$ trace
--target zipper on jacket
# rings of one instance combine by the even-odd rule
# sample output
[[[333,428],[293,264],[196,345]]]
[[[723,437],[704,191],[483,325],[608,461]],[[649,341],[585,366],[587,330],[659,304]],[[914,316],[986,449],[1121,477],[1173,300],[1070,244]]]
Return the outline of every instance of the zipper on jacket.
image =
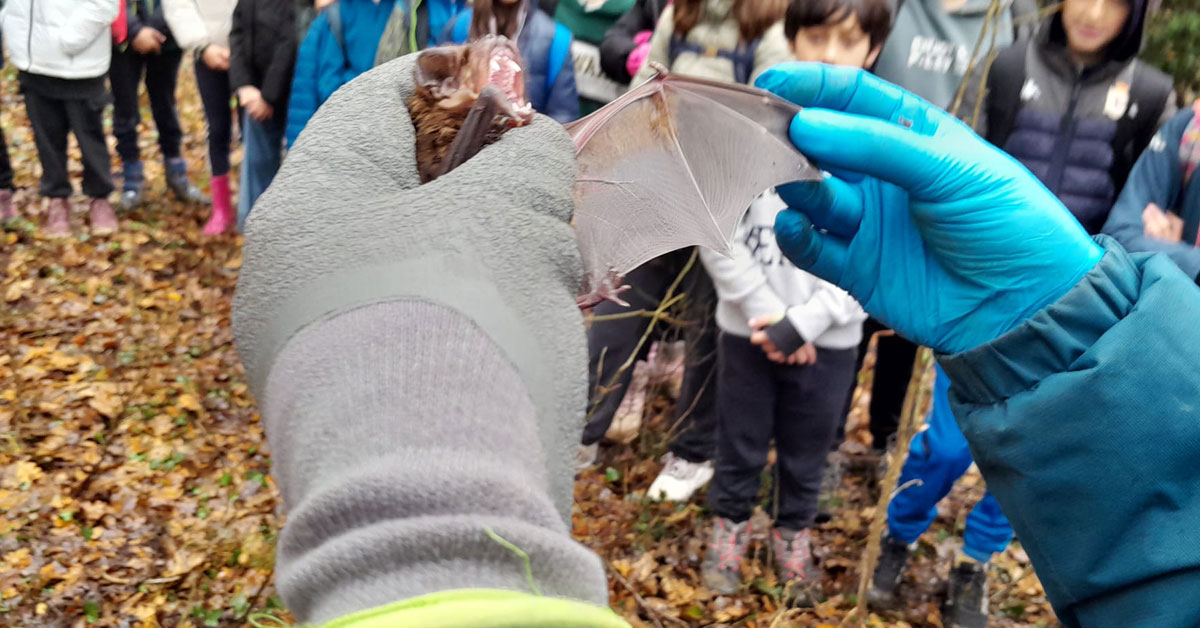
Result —
[[[35,17],[34,13],[35,9],[35,0],[30,0],[29,25],[27,32],[27,64],[31,70],[33,66],[32,47],[32,32],[35,22]]]
[[[1048,179],[1048,188],[1055,196],[1059,196],[1063,176],[1066,166],[1065,162],[1073,139],[1075,128],[1074,113],[1077,106],[1086,69],[1077,75],[1073,85],[1068,107],[1060,124],[1058,141],[1052,154]]]

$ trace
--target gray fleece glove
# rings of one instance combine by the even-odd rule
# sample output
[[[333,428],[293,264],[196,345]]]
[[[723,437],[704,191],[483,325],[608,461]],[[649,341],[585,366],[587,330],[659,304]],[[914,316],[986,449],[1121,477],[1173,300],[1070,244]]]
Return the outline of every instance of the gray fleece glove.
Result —
[[[277,552],[277,584],[289,608],[303,621],[324,621],[353,611],[448,588],[528,589],[521,561],[486,534],[488,529],[528,552],[542,593],[606,604],[608,592],[599,559],[569,538],[574,450],[582,429],[586,391],[586,348],[582,317],[573,302],[583,276],[570,221],[575,170],[572,144],[562,127],[541,115],[525,128],[514,129],[459,168],[427,185],[418,186],[412,123],[403,102],[413,93],[411,54],[365,74],[336,92],[313,117],[249,219],[233,322],[238,348],[266,423],[276,477],[290,512]]]

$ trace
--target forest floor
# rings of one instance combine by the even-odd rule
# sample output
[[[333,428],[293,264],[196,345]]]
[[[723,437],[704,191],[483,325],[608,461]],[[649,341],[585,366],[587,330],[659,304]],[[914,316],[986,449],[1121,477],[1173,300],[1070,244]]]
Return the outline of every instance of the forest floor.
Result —
[[[41,201],[35,193],[41,169],[12,69],[1,73],[0,116],[16,175],[17,205],[23,216],[0,230],[0,508],[0,626],[238,626],[273,616],[290,621],[273,589],[273,546],[283,518],[264,435],[231,340],[230,311],[240,259],[240,236],[204,237],[200,231],[207,211],[168,200],[148,109],[144,107],[143,154],[149,183],[144,206],[121,216],[121,231],[109,237],[88,237],[84,213],[74,215],[75,237],[47,240],[39,232]],[[834,518],[817,531],[827,600],[801,613],[786,613],[762,542],[755,543],[746,586],[735,596],[715,596],[703,590],[698,573],[709,518],[702,494],[685,505],[647,502],[642,496],[659,469],[670,400],[660,396],[652,404],[642,435],[631,445],[605,448],[599,468],[582,473],[575,488],[574,535],[599,553],[608,565],[612,606],[636,626],[700,625],[773,626],[837,625],[853,605],[858,562],[873,513],[874,493],[864,477],[847,474]],[[978,475],[967,475],[941,507],[938,522],[921,540],[906,583],[904,609],[870,617],[870,625],[940,626],[940,588],[967,511],[983,491]],[[993,562],[990,594],[994,626],[1044,626],[1056,623],[1024,552],[1016,544]],[[206,182],[203,115],[189,69],[180,76],[180,111],[193,181]],[[849,431],[852,443],[863,440],[861,395]],[[72,173],[77,182],[81,171],[74,141]]]

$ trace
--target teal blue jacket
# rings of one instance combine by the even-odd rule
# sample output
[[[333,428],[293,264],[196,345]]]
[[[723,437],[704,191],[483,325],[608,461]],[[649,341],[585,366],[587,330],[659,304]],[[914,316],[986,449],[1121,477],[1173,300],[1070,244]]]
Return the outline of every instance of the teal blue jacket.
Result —
[[[1001,338],[968,352],[938,358],[951,381],[950,400],[979,468],[1030,557],[1059,618],[1065,626],[1182,628],[1200,626],[1200,368],[1200,290],[1166,255],[1128,254],[1111,238],[1099,236],[1108,252],[1092,271],[1065,296]]]

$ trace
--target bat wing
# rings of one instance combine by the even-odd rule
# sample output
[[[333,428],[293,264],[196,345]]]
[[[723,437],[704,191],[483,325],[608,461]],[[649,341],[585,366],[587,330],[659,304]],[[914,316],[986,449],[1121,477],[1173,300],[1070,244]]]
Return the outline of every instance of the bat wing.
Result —
[[[661,73],[594,113],[566,127],[576,144],[578,169],[574,226],[586,274],[585,289],[591,294],[610,295],[616,278],[659,255],[691,245],[702,245],[727,254],[735,228],[754,198],[767,189],[786,182],[820,178],[820,174],[788,139],[787,128],[799,107],[762,90],[739,85],[716,83]]]

